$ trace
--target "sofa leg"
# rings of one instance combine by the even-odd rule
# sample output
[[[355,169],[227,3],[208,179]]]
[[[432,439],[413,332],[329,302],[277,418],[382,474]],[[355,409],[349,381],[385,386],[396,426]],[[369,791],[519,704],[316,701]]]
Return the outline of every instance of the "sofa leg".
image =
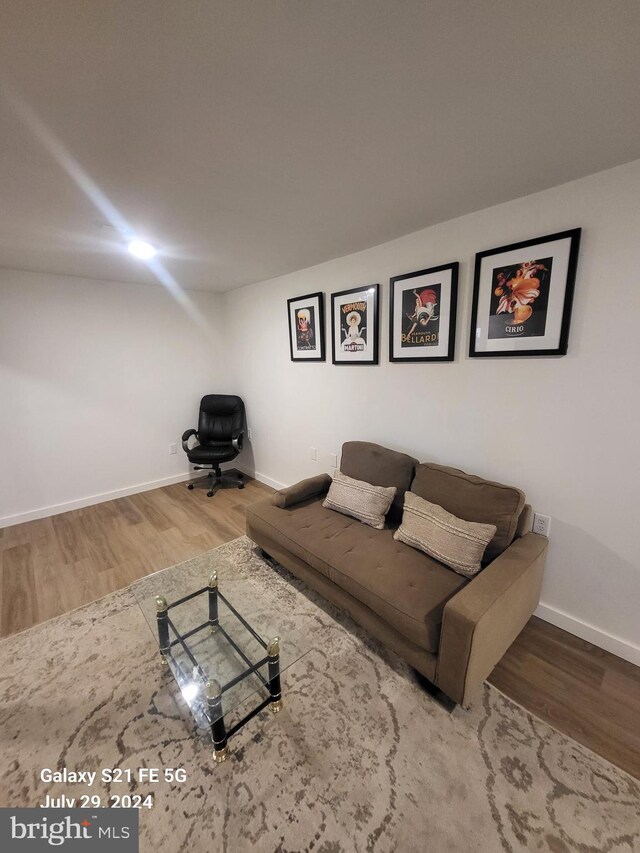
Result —
[[[271,556],[270,554],[260,547],[258,547],[258,553],[261,558],[267,562],[269,562],[274,563],[275,561]]]
[[[414,668],[413,671],[417,681],[421,688],[437,702],[442,707],[450,713],[455,709],[457,703],[444,694],[441,689],[428,679],[424,675]]]

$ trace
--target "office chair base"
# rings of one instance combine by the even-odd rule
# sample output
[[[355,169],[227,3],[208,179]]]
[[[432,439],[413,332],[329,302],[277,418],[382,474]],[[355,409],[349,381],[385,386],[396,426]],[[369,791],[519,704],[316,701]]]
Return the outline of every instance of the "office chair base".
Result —
[[[189,482],[186,487],[191,491],[199,482],[209,486],[207,493],[207,497],[212,497],[219,487],[227,485],[234,486],[239,489],[243,489],[245,484],[243,478],[243,474],[235,469],[230,469],[222,471],[219,466],[208,472],[207,477],[195,482]],[[207,470],[205,467],[196,465],[193,470]]]

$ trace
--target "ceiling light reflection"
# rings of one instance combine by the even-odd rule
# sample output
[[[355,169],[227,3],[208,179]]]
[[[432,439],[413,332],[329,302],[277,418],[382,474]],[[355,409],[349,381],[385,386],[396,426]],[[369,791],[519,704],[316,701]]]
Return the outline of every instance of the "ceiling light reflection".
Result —
[[[153,258],[157,252],[156,248],[148,242],[137,239],[133,239],[128,244],[128,249],[131,254],[141,259],[146,260]]]

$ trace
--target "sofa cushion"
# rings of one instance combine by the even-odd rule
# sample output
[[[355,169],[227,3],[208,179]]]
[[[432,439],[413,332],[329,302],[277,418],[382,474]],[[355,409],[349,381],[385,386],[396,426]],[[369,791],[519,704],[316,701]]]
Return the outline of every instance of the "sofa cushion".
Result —
[[[438,560],[466,577],[472,577],[481,570],[481,562],[487,545],[495,534],[497,527],[493,524],[484,524],[463,520],[445,510],[440,506],[427,501],[411,492],[405,492],[405,506],[401,525],[394,534],[394,538],[422,551]]]
[[[389,487],[375,486],[367,482],[354,479],[345,475],[341,472],[336,472],[323,504],[327,508],[351,516],[362,522],[380,530],[384,528],[385,518],[396,492],[396,487]]]
[[[496,525],[496,532],[486,549],[484,557],[485,562],[490,562],[507,548],[513,540],[516,532],[519,518],[524,506],[525,498],[524,494],[516,488],[489,481],[454,468],[428,463],[424,463],[417,466],[411,487],[411,491],[428,501],[437,504],[459,518],[469,521]]]
[[[405,491],[409,488],[418,461],[407,455],[369,442],[351,441],[343,443],[341,459],[340,472],[352,478],[364,481],[377,486],[396,487],[396,494],[388,517],[391,522],[398,522],[402,515]]]
[[[282,509],[265,500],[248,508],[255,522],[269,526],[271,537],[281,542],[282,546],[323,574],[386,621],[402,635],[426,651],[437,654],[444,607],[449,598],[465,585],[468,581],[427,555],[393,539],[393,529],[376,530],[353,519],[323,507],[320,500],[316,499]]]

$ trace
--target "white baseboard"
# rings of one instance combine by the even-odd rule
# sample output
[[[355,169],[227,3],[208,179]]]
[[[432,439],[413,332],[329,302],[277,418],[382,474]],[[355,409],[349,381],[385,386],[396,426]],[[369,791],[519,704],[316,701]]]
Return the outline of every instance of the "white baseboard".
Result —
[[[286,488],[286,484],[280,482],[258,472],[253,471],[246,467],[242,466],[234,466],[240,471],[248,476],[277,490]]]
[[[606,633],[601,629],[580,620],[563,611],[541,602],[535,612],[535,615],[548,622],[588,642],[640,667],[640,647],[615,635]]]
[[[0,529],[30,521],[57,515],[73,510],[146,491],[181,482],[201,476],[198,471],[189,471],[179,474],[109,492],[101,493],[74,500],[0,518]],[[248,476],[268,485],[277,490],[285,487],[285,485],[266,476],[243,467],[237,466],[239,470]]]
[[[0,528],[7,527],[38,519],[52,516],[73,510],[146,491],[189,480],[196,472],[186,472],[180,474],[108,492],[102,493],[54,505],[43,507],[30,511],[0,518]]]

